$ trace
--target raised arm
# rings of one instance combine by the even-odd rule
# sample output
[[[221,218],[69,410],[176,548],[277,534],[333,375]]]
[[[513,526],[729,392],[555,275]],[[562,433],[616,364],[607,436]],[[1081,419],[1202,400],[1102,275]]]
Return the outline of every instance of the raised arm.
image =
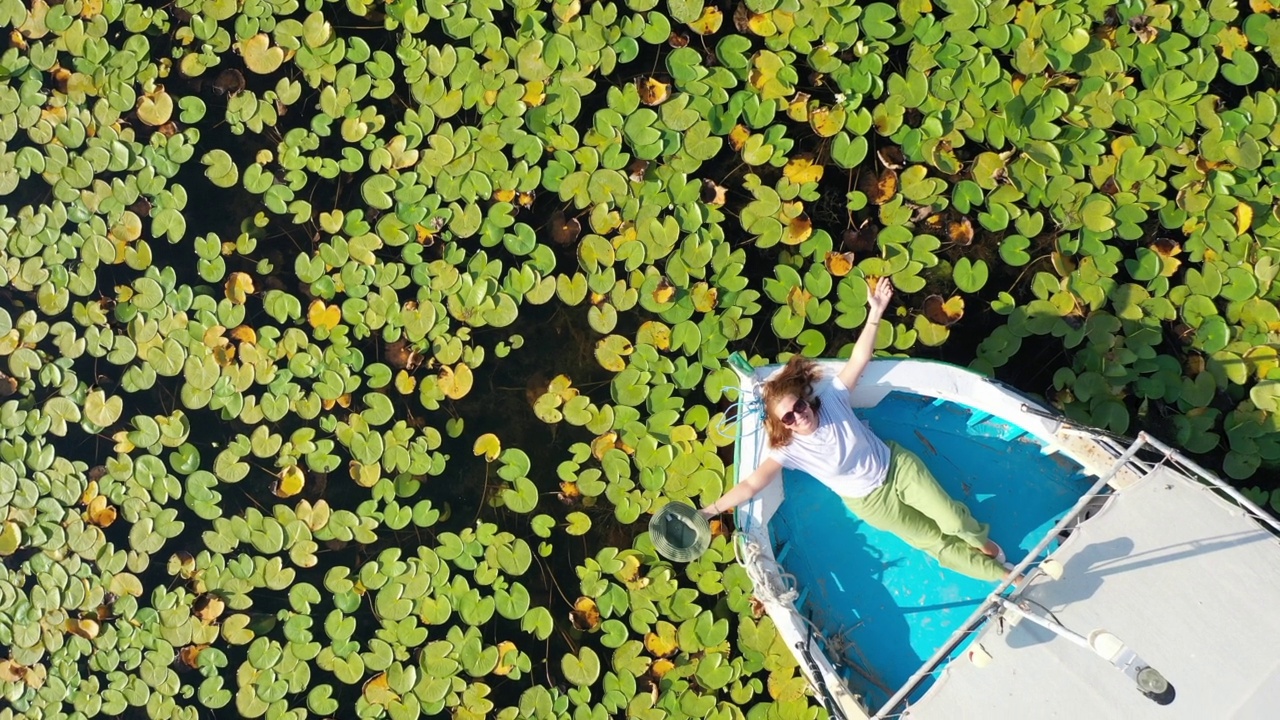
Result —
[[[876,282],[870,294],[867,318],[856,342],[850,358],[837,374],[846,389],[852,390],[871,359],[874,352],[878,324],[893,294],[892,284],[888,278],[881,277]]]
[[[756,469],[745,479],[734,486],[714,502],[698,511],[704,516],[709,519],[723,512],[727,511],[752,498],[781,475],[782,465],[774,459],[766,457]]]

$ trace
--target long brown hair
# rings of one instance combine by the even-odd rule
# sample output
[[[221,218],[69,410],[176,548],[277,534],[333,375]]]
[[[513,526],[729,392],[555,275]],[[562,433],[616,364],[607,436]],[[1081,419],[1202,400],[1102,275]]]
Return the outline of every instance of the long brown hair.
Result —
[[[774,404],[789,394],[798,398],[810,398],[812,385],[822,377],[822,372],[818,365],[809,358],[797,354],[792,356],[785,366],[763,384],[763,399],[765,407],[765,428],[770,446],[775,448],[787,446],[791,441],[793,436],[791,428],[784,424],[773,412]]]

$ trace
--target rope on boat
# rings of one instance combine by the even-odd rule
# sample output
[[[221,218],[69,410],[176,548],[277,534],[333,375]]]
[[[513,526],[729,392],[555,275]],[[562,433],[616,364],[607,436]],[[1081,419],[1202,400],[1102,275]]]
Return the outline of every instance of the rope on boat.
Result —
[[[796,579],[793,574],[786,572],[773,557],[763,552],[761,546],[740,533],[736,536],[742,540],[734,543],[735,557],[746,571],[754,586],[754,593],[760,600],[777,604],[793,603],[799,596]]]
[[[750,392],[752,398],[748,399],[743,396],[731,407],[736,411],[731,418],[728,412],[715,421],[715,429],[720,435],[728,436],[728,430],[729,426],[740,421],[742,416],[754,414],[763,420],[765,414],[765,410],[759,383],[753,381]],[[749,432],[739,434],[744,438],[749,438],[759,433],[763,427],[763,421]],[[719,389],[722,394],[728,390],[735,390],[741,392],[742,388],[738,386],[723,386]]]
[[[832,658],[829,653],[825,653],[833,668],[848,667],[887,696],[893,694],[893,689],[887,686],[881,678],[872,671],[856,644],[843,638],[850,628],[830,636],[799,608],[795,608],[794,616],[803,623],[806,633],[806,640],[795,647],[810,671],[820,699],[833,717],[844,717],[833,710],[832,697],[819,670],[807,651],[809,642],[815,640],[820,648],[825,646],[837,653],[838,658]],[[797,581],[793,574],[786,572],[773,557],[764,553],[759,544],[751,541],[741,532],[735,534],[735,557],[746,571],[754,586],[754,595],[763,602],[780,604],[793,603],[798,599]],[[853,660],[845,654],[851,649],[860,656],[861,662]]]

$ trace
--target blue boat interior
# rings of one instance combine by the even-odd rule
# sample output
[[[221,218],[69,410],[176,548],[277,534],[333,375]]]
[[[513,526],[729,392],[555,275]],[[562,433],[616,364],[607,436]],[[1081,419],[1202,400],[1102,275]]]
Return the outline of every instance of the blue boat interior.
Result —
[[[880,707],[961,626],[994,587],[943,568],[930,557],[888,533],[871,528],[857,519],[831,490],[804,473],[788,470],[783,477],[786,499],[771,520],[769,530],[782,567],[795,576],[800,594],[797,606],[816,626],[831,658],[854,691],[863,695],[872,711]],[[1003,547],[1010,561],[1019,562],[1092,484],[1077,462],[1056,454],[1043,454],[1041,442],[1015,425],[955,403],[895,391],[874,407],[857,411],[879,437],[895,441],[919,455],[951,496],[966,503],[977,519],[990,524],[992,538]],[[917,698],[931,683],[925,681],[912,695]]]

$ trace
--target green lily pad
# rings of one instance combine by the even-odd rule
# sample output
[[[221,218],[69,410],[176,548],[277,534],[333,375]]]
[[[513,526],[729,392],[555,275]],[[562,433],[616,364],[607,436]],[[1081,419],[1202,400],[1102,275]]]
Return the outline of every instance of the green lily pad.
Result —
[[[239,172],[232,158],[226,151],[219,148],[206,153],[201,161],[206,167],[205,174],[215,186],[225,188],[235,187],[239,180]]]
[[[561,668],[566,680],[578,687],[587,687],[593,685],[598,680],[601,670],[599,657],[591,648],[583,646],[577,653],[568,653],[561,657]]]
[[[625,357],[630,355],[634,349],[630,341],[620,335],[610,335],[596,343],[595,356],[600,365],[607,370],[617,373],[622,372],[626,367]]]
[[[589,516],[584,513],[575,511],[568,515],[568,524],[566,530],[570,535],[583,535],[590,530],[592,524]]]
[[[103,390],[94,390],[86,397],[84,409],[84,416],[86,420],[100,427],[106,428],[114,424],[120,417],[123,411],[123,399],[119,396],[107,397]]]
[[[989,272],[986,262],[979,258],[975,263],[966,257],[959,259],[953,269],[953,278],[959,290],[969,293],[976,293],[984,287],[989,277]]]

